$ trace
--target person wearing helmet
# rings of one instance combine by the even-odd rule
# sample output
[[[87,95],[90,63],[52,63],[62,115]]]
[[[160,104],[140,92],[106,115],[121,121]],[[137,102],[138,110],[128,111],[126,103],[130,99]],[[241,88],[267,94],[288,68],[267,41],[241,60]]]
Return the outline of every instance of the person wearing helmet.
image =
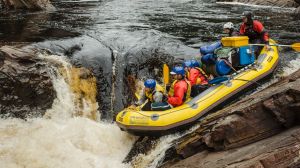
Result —
[[[187,75],[192,87],[191,88],[191,97],[195,97],[196,96],[206,89],[208,88],[208,82],[209,78],[205,72],[200,66],[199,62],[195,60],[191,60],[192,64],[192,66],[189,71],[188,75]]]
[[[156,92],[153,96],[153,103],[151,103],[151,111],[162,111],[167,110],[172,108],[171,105],[164,101],[165,100],[165,96],[160,92]]]
[[[235,25],[231,22],[227,22],[227,23],[223,25],[223,32],[229,35],[228,36],[228,37],[237,36],[239,35],[239,33],[235,31],[234,26]]]
[[[190,82],[186,80],[185,75],[185,71],[184,67],[180,66],[176,66],[172,69],[171,74],[171,75],[175,75],[174,76],[175,81],[172,84],[168,93],[168,103],[174,107],[182,105],[186,100],[190,98],[191,88]]]
[[[183,67],[184,67],[187,73],[187,79],[190,81],[191,85],[191,86],[198,85],[204,85],[208,84],[208,78],[205,72],[200,68],[200,63],[195,60],[188,60],[183,63]]]
[[[141,110],[143,111],[147,111],[151,110],[151,103],[153,103],[154,102],[153,95],[158,94],[162,94],[163,96],[163,88],[157,85],[156,86],[156,81],[153,79],[147,79],[144,83],[144,87],[145,87],[143,91],[140,96],[140,99],[134,104],[137,105],[141,105],[147,100],[149,101],[143,106]]]
[[[243,21],[243,22],[240,28],[240,35],[244,35],[249,37],[249,42],[253,44],[256,44],[263,43],[267,45],[269,44],[269,36],[264,27],[262,23],[256,20],[253,20],[253,15],[251,12],[245,11],[247,12],[244,12],[242,17]],[[260,53],[260,52],[263,47],[256,47],[255,50],[257,57]]]

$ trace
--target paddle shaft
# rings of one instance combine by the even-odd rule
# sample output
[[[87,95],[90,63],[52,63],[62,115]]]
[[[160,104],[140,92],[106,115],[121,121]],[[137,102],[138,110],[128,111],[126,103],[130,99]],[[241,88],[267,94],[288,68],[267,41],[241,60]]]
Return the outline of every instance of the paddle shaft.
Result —
[[[271,44],[273,45],[269,45],[267,46],[271,46],[284,47],[292,47],[292,45],[285,45],[275,44]],[[265,46],[268,44],[248,44],[251,46]]]

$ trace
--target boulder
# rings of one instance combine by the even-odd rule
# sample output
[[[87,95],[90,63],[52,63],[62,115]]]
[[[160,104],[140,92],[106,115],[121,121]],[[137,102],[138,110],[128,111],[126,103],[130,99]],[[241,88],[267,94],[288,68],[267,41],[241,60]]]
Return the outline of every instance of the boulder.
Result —
[[[223,167],[232,168],[236,167],[241,168],[276,168],[285,167],[296,168],[300,166],[299,151],[300,153],[300,127],[297,127],[286,131],[273,137],[236,149],[226,150],[228,151],[214,152],[204,151],[197,154],[170,167],[175,168],[187,167],[192,168],[218,168]]]
[[[31,116],[41,116],[45,113],[46,109],[50,108],[56,95],[48,72],[49,70],[47,64],[39,59],[33,52],[26,52],[13,47],[4,46],[0,48],[0,114],[12,117],[25,118]]]
[[[298,163],[297,159],[300,149],[298,144],[299,140],[296,136],[300,130],[299,126],[290,132],[286,130],[297,125],[300,119],[299,111],[300,107],[300,69],[290,76],[282,79],[278,82],[259,92],[247,97],[242,100],[206,117],[198,124],[199,128],[192,132],[177,140],[175,144],[167,153],[172,154],[172,157],[166,157],[178,160],[189,157],[197,153],[201,153],[192,157],[194,161],[187,159],[173,166],[178,167],[182,166],[189,167],[194,163],[194,167],[277,167],[287,167],[285,166],[297,167]],[[261,142],[257,141],[268,138],[281,132],[285,132],[277,136]],[[207,158],[212,159],[209,161],[202,158]],[[250,146],[244,146],[250,144]]]

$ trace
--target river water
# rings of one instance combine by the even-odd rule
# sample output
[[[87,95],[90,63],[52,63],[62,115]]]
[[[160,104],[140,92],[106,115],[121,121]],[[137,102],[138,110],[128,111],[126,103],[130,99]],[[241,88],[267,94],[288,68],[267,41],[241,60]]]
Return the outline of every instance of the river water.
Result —
[[[54,60],[60,61],[65,65],[71,66],[69,62],[76,63],[94,68],[97,80],[104,79],[97,85],[98,91],[101,96],[98,100],[99,110],[102,119],[107,121],[91,120],[84,116],[71,117],[76,105],[68,81],[61,76],[53,74],[52,79],[58,96],[52,108],[48,110],[48,118],[33,118],[25,121],[17,119],[0,119],[0,167],[9,167],[13,168],[24,167],[84,167],[88,168],[101,167],[132,167],[132,165],[121,163],[137,138],[120,131],[118,127],[110,122],[117,111],[123,108],[129,103],[126,87],[129,87],[123,81],[127,71],[137,71],[138,78],[153,77],[153,67],[149,67],[167,60],[197,57],[197,46],[218,40],[222,31],[222,25],[230,20],[238,26],[241,21],[241,13],[245,10],[252,10],[258,19],[262,21],[272,37],[279,42],[285,44],[300,41],[300,19],[292,13],[292,9],[221,4],[206,0],[102,0],[53,0],[57,11],[43,12],[10,12],[0,11],[0,45],[7,44],[29,44],[34,47],[45,48],[55,52],[61,51],[56,46],[67,48],[78,43],[84,46],[80,54],[66,57],[62,60],[56,56],[52,56]],[[161,138],[157,146],[147,155],[137,157],[133,166],[140,167],[156,167],[172,140],[180,135],[175,135]],[[298,54],[285,48],[281,53],[281,70],[276,74],[280,76],[289,74],[300,68]],[[102,47],[110,49],[97,50]],[[110,51],[114,53],[112,58]],[[116,79],[112,80],[113,75]],[[159,60],[153,60],[152,57]]]

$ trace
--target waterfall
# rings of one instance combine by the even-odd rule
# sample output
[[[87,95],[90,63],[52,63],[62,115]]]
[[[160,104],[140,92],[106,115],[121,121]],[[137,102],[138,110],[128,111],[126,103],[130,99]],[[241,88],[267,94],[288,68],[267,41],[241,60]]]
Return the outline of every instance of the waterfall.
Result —
[[[95,99],[96,93],[95,80],[93,76],[89,74],[87,70],[73,67],[64,57],[44,54],[39,54],[39,58],[43,59],[49,63],[50,67],[49,71],[57,96],[50,110],[49,108],[43,118],[33,118],[25,120],[17,119],[0,119],[0,163],[1,167],[10,168],[21,168],[25,167],[36,168],[41,167],[50,168],[82,167],[87,168],[121,168],[132,167],[128,164],[123,164],[122,161],[129,151],[135,139],[136,138],[122,131],[115,125],[98,121],[99,116],[96,116],[98,106]]]

